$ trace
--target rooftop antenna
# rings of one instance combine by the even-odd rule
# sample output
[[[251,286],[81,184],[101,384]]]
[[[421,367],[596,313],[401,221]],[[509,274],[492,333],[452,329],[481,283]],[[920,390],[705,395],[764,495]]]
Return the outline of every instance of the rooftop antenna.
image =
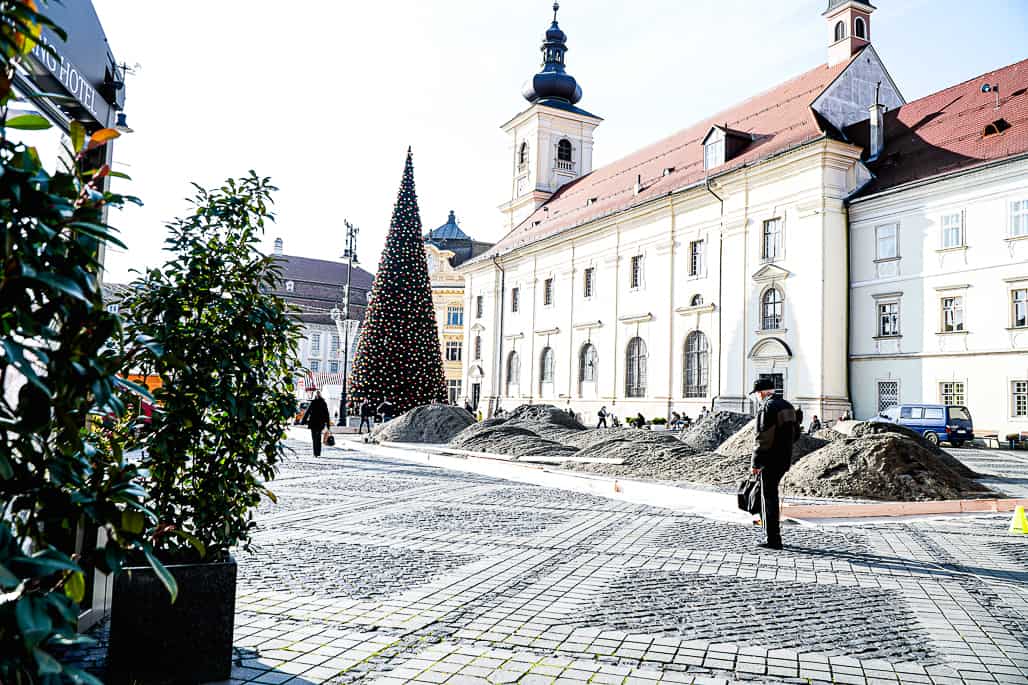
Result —
[[[995,94],[995,108],[996,110],[1000,109],[1000,88],[999,84],[989,84],[987,83],[982,85],[981,92],[986,94],[991,92]]]
[[[557,21],[557,14],[560,8],[559,2],[554,2],[553,6],[554,16],[553,20],[555,24]]]

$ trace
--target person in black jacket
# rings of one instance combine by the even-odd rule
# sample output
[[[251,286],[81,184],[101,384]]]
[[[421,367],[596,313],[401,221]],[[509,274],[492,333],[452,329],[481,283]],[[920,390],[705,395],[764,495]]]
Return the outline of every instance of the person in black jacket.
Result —
[[[322,441],[322,433],[330,422],[330,416],[327,403],[322,396],[320,392],[316,392],[315,399],[312,401],[304,415],[301,423],[308,426],[312,434],[313,450],[316,457],[321,455]]]
[[[372,404],[368,399],[364,399],[359,407],[360,421],[358,432],[359,436],[361,434],[364,427],[366,426],[370,435],[373,428],[375,409]]]
[[[382,422],[387,422],[393,419],[395,410],[394,405],[390,402],[388,398],[385,398],[382,403],[378,406],[377,410],[381,417]]]
[[[793,445],[800,436],[802,429],[798,422],[797,412],[790,403],[774,394],[774,385],[770,380],[762,379],[755,382],[751,393],[759,396],[760,404],[756,421],[755,443],[751,466],[753,474],[760,476],[762,501],[762,520],[767,540],[759,546],[770,549],[782,550],[779,502],[779,483],[791,466]]]

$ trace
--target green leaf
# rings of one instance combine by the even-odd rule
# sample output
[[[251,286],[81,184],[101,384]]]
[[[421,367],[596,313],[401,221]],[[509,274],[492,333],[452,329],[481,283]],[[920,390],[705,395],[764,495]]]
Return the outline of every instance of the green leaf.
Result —
[[[46,612],[42,601],[36,601],[34,597],[30,596],[18,601],[15,608],[15,615],[19,631],[26,646],[31,649],[45,640],[49,635],[53,626],[52,621]]]
[[[38,667],[38,673],[41,675],[58,675],[63,671],[61,663],[51,655],[40,648],[36,646],[32,651]]]
[[[172,605],[177,600],[178,590],[177,583],[170,571],[156,558],[151,548],[145,546],[144,553],[149,563],[158,577],[169,593]]]
[[[44,117],[38,114],[23,114],[6,120],[6,128],[22,130],[45,130],[51,128],[51,123]]]
[[[145,527],[146,519],[144,515],[137,511],[130,511],[126,510],[121,513],[121,528],[126,531],[137,535],[141,534]]]
[[[43,283],[53,288],[70,296],[88,303],[89,301],[79,284],[69,277],[60,274],[43,272],[45,273],[34,273],[26,278]]]
[[[42,576],[49,575],[61,571],[81,571],[80,567],[73,561],[69,558],[54,550],[45,550],[30,557],[19,559],[19,566],[27,566],[34,570],[37,575]]]
[[[72,148],[77,155],[82,149],[85,143],[86,131],[85,127],[79,122],[73,121],[70,126],[70,135],[72,143]]]
[[[84,598],[86,588],[84,574],[80,572],[73,572],[68,578],[64,586],[64,591],[66,596],[76,603],[81,603]]]
[[[75,667],[66,665],[65,664],[63,673],[68,680],[75,685],[103,685],[102,681],[91,675]]]
[[[206,558],[206,549],[204,544],[196,537],[184,531],[176,529],[171,533],[186,540],[189,544],[195,548],[202,558]]]
[[[6,567],[2,564],[0,564],[0,587],[7,589],[14,588],[18,586],[20,582],[19,578],[15,575]]]

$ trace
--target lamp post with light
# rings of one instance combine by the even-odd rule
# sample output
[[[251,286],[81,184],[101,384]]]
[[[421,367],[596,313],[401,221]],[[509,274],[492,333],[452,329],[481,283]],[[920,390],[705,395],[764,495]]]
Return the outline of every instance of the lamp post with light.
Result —
[[[347,260],[347,274],[342,303],[342,312],[337,308],[333,308],[331,316],[336,325],[338,331],[344,336],[343,379],[339,415],[344,427],[348,426],[347,391],[349,355],[349,315],[351,279],[354,264],[359,264],[356,253],[356,237],[360,229],[344,219],[344,224],[346,228],[346,245],[342,258]]]

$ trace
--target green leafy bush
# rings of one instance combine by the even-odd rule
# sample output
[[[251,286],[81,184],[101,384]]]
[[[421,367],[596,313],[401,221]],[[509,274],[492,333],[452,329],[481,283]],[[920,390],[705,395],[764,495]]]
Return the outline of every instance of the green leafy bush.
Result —
[[[65,172],[50,174],[43,166],[36,150],[12,139],[12,129],[40,130],[50,126],[46,119],[34,113],[8,117],[10,103],[18,101],[10,86],[16,62],[29,50],[43,25],[52,25],[28,3],[0,1],[0,254],[0,589],[0,682],[14,684],[44,682],[98,682],[58,659],[56,647],[86,640],[76,633],[79,604],[85,597],[88,570],[118,571],[129,553],[149,556],[151,547],[143,532],[156,521],[145,504],[137,469],[123,458],[121,442],[110,429],[90,428],[90,416],[110,417],[117,431],[125,406],[115,373],[142,353],[157,355],[160,349],[143,337],[121,346],[121,322],[104,308],[98,276],[98,256],[102,243],[119,244],[104,220],[104,208],[116,208],[133,199],[107,192],[104,180],[111,172],[106,165],[90,170],[104,144],[119,134],[107,128],[87,137],[82,125],[72,124]],[[77,533],[86,533],[79,553],[75,553]]]
[[[651,423],[653,425],[666,425],[667,423],[667,419],[662,417],[657,417],[653,419],[652,418]]]
[[[262,254],[258,248],[267,221],[271,220],[271,182],[252,173],[209,191],[197,186],[193,212],[170,223],[166,249],[174,255],[162,268],[150,270],[134,282],[134,293],[126,297],[128,327],[134,335],[151,337],[161,344],[166,354],[144,365],[142,373],[159,375],[163,385],[153,393],[159,404],[146,440],[149,477],[145,482],[159,522],[154,531],[159,556],[167,561],[223,560],[234,545],[248,546],[253,524],[251,511],[268,492],[264,484],[273,478],[283,450],[281,439],[296,410],[292,381],[297,362],[299,328],[283,299],[270,293],[281,274],[274,257]]]

